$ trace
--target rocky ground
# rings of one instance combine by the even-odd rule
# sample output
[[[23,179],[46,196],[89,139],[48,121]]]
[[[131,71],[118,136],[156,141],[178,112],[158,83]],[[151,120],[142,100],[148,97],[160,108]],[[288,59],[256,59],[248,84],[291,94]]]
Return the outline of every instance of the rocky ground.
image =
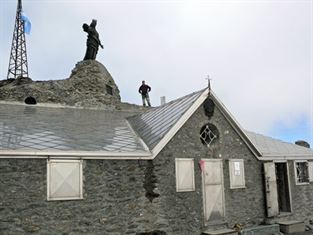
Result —
[[[69,78],[62,80],[38,81],[33,81],[29,78],[18,78],[14,80],[4,80],[0,81],[0,100],[5,101],[15,101],[24,102],[27,97],[34,97],[38,103],[55,103],[72,106],[93,107],[122,110],[129,109],[143,109],[139,106],[121,102],[120,92],[112,77],[105,67],[100,63],[94,60],[84,61],[78,62],[72,72]]]

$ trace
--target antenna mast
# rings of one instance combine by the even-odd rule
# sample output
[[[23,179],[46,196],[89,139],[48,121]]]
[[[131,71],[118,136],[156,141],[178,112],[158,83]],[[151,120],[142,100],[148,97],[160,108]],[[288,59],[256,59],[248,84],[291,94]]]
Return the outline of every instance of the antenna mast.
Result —
[[[23,78],[24,77],[28,77],[28,66],[26,50],[26,44],[24,28],[24,23],[22,19],[21,20],[22,6],[22,0],[18,0],[16,16],[14,32],[13,33],[13,37],[10,56],[8,72],[7,79],[15,79],[19,77]]]

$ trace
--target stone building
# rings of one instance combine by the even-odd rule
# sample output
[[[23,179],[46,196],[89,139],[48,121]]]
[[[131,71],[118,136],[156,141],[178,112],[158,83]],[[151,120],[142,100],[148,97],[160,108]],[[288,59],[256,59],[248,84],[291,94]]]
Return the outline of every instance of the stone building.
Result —
[[[0,103],[0,234],[22,234],[26,233],[43,234],[166,234],[180,235],[199,234],[205,231],[223,228],[232,228],[235,224],[247,228],[269,223],[295,220],[307,223],[313,219],[313,149],[284,142],[244,130],[236,121],[215,94],[206,88],[158,107],[144,110],[113,104],[120,109],[93,108],[50,105],[45,104],[29,105],[20,103],[4,102]]]

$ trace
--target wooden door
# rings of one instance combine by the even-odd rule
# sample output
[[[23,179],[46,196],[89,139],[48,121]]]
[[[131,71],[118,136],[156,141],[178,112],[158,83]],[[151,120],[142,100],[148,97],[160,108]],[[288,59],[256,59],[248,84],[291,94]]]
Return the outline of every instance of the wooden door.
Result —
[[[204,163],[204,168],[202,174],[203,187],[204,213],[205,221],[207,222],[222,221],[224,218],[224,196],[223,173],[223,168],[222,161],[218,159],[203,159]]]

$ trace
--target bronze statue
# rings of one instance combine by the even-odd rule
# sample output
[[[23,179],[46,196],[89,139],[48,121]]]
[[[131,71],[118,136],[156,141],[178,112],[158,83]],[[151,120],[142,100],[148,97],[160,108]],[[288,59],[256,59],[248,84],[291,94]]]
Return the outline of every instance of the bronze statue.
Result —
[[[96,26],[97,22],[94,18],[89,26],[85,22],[82,27],[84,31],[88,33],[87,44],[87,48],[84,60],[95,60],[98,50],[99,45],[102,49],[103,47],[103,46],[100,41],[98,32],[96,30]]]

